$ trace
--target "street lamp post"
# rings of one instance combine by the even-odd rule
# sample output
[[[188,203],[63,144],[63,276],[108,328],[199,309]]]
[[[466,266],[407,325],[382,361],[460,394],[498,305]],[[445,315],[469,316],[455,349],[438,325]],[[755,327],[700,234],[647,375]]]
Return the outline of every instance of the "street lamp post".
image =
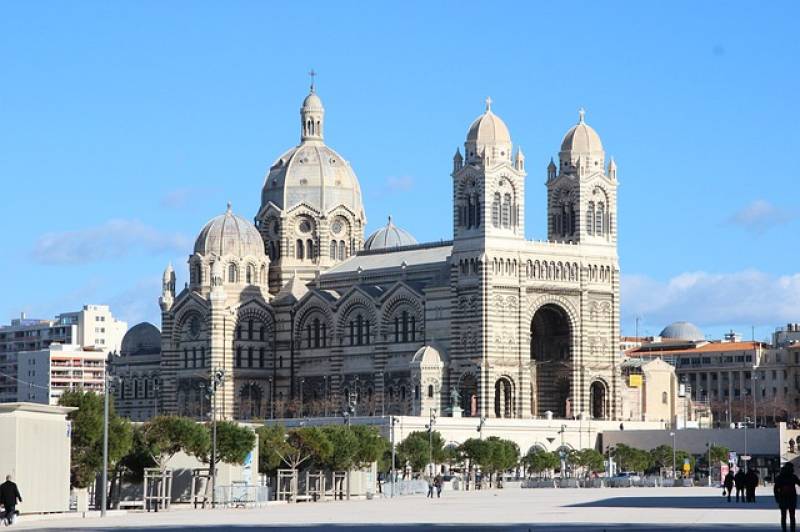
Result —
[[[562,424],[559,432],[561,437],[561,446],[559,450],[559,455],[561,463],[561,478],[566,478],[566,457],[564,445],[564,441],[566,428],[566,424]]]
[[[300,412],[300,417],[303,417],[303,404],[304,402],[303,391],[305,379],[301,377],[300,382],[300,407],[299,414]]]
[[[711,487],[712,483],[711,477],[712,477],[711,451],[712,445],[713,447],[713,442],[709,441],[708,445],[707,443],[708,449],[708,486]]]
[[[392,479],[392,487],[391,498],[395,497],[396,468],[395,462],[396,462],[395,432],[395,425],[399,420],[395,416],[391,416],[390,421],[390,435],[392,455],[391,473]]]
[[[434,469],[433,465],[432,446],[432,438],[433,428],[435,424],[436,420],[436,409],[432,408],[431,407],[429,415],[429,423],[427,427],[429,434],[429,465],[431,478],[433,475]]]
[[[212,508],[215,508],[216,502],[216,455],[217,439],[216,406],[216,394],[218,390],[223,384],[225,376],[225,371],[221,369],[217,369],[214,373],[209,390],[212,396],[211,406],[212,410],[212,444],[210,466],[210,472],[212,487],[212,500],[211,502]]]
[[[323,396],[324,412],[324,416],[327,417],[328,415],[328,384],[327,375],[323,375]]]
[[[109,414],[109,397],[112,381],[112,376],[106,373],[105,378],[104,404],[103,439],[103,465],[101,475],[101,517],[105,517],[107,509],[108,456],[108,436]]]
[[[672,451],[672,475],[673,483],[676,478],[676,430],[669,433],[673,440]]]
[[[756,425],[757,423],[757,416],[756,393],[756,389],[758,378],[754,367],[752,374],[752,384],[751,389],[752,387],[753,407],[753,420]]]
[[[268,380],[269,384],[270,404],[270,419],[274,419],[274,401],[275,397],[273,379],[271,376]]]

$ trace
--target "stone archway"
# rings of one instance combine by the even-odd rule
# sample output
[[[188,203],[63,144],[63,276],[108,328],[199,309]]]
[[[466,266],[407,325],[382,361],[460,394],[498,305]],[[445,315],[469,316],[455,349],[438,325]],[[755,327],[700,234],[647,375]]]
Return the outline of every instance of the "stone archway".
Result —
[[[593,419],[608,419],[608,411],[607,388],[604,382],[597,380],[590,385],[590,412]]]
[[[531,405],[532,415],[543,416],[549,411],[556,417],[566,418],[572,414],[571,407],[573,351],[571,323],[569,316],[565,309],[556,303],[547,303],[536,310],[531,320],[531,381],[533,385],[533,399]]]

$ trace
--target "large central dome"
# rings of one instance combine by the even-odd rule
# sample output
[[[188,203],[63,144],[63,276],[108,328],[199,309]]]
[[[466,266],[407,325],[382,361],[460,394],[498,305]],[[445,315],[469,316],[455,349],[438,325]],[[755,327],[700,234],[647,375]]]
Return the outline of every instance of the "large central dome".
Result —
[[[266,207],[270,202],[285,212],[303,203],[321,214],[327,214],[341,205],[359,217],[363,215],[363,206],[359,182],[348,161],[334,150],[325,145],[323,137],[324,125],[324,110],[321,100],[312,87],[310,94],[306,97],[301,108],[301,143],[282,154],[271,166],[265,180],[262,192],[262,208]]]

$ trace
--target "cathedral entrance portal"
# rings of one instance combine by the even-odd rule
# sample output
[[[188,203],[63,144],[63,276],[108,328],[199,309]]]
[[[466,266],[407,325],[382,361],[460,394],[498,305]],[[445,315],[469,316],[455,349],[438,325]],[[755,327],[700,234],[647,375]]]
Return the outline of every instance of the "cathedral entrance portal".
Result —
[[[571,413],[570,402],[572,374],[572,350],[570,321],[566,313],[561,307],[554,304],[547,304],[538,309],[534,314],[531,324],[531,382],[534,383],[531,414],[543,417],[548,410],[556,417],[568,417]]]
[[[596,381],[591,384],[590,391],[590,411],[593,419],[606,419],[607,415],[606,410],[607,410],[606,403],[606,386],[601,381]]]

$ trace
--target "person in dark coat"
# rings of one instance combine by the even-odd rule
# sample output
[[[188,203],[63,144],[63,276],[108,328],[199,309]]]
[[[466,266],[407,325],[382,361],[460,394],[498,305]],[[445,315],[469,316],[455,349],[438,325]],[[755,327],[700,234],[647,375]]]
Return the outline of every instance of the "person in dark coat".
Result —
[[[756,489],[759,483],[759,478],[758,474],[756,470],[751,468],[748,471],[745,477],[746,499],[747,502],[755,503],[756,499],[755,495]]]
[[[736,490],[736,502],[740,502],[740,495],[741,497],[741,502],[745,502],[745,495],[746,475],[743,469],[739,469],[734,476],[734,482]]]
[[[795,512],[797,503],[797,494],[795,486],[800,485],[800,480],[794,473],[794,468],[791,462],[787,462],[781,469],[780,473],[776,476],[774,486],[774,495],[780,509],[781,515],[781,524],[783,532],[787,532],[786,519],[788,512],[790,523],[790,528],[791,532],[796,532]]]
[[[729,470],[725,477],[723,482],[724,492],[727,492],[727,500],[730,504],[731,500],[731,497],[733,489],[734,481],[734,476],[733,471]]]
[[[23,502],[17,486],[11,479],[12,479],[11,475],[6,475],[6,482],[0,484],[0,504],[4,506],[6,526],[10,526],[14,522],[16,514],[16,506],[17,502]]]

